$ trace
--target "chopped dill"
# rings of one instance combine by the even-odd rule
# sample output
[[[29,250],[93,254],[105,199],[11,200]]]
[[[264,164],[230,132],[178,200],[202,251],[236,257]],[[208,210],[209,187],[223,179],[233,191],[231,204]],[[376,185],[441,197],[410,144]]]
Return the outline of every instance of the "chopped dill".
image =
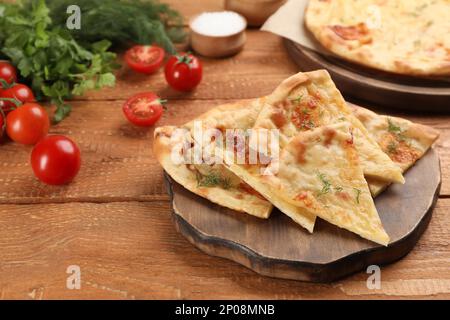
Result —
[[[388,144],[387,149],[388,153],[391,154],[392,154],[396,153],[398,145],[395,141],[392,141]]]
[[[292,98],[291,101],[293,101],[293,102],[298,104],[299,103],[300,103],[303,97],[303,94],[301,94],[295,98]]]
[[[327,178],[326,178],[325,174],[321,173],[316,174],[321,181],[323,185],[322,189],[321,190],[318,194],[319,196],[324,195],[330,192],[331,190],[331,184]]]
[[[405,141],[406,139],[406,135],[405,137],[404,132],[401,127],[395,124],[390,118],[387,119],[388,123],[388,132],[389,132],[395,135],[400,141]]]
[[[388,131],[395,134],[398,134],[402,132],[402,129],[397,125],[393,122],[391,118],[389,118],[387,119],[388,123]]]
[[[224,188],[225,189],[229,189],[231,186],[231,182],[229,178],[226,178],[216,172],[211,172],[206,175],[203,175],[199,173],[198,172],[196,176],[197,178],[197,183],[198,187],[213,187],[220,186]]]

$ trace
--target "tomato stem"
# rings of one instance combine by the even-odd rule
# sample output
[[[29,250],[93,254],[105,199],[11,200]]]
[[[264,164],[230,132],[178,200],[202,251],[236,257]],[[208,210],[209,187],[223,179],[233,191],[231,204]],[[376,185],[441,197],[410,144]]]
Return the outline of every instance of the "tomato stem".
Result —
[[[0,98],[0,101],[6,101],[11,102],[15,104],[16,108],[20,107],[22,104],[23,103],[19,100],[15,98],[2,98],[4,97]]]
[[[188,52],[184,54],[178,54],[175,56],[177,59],[178,60],[176,64],[184,63],[185,64],[190,68],[191,68],[190,63],[192,62],[192,58],[190,56],[191,54],[192,53]]]
[[[17,84],[14,82],[9,83],[4,79],[0,78],[0,88],[3,89],[7,89],[11,88]]]

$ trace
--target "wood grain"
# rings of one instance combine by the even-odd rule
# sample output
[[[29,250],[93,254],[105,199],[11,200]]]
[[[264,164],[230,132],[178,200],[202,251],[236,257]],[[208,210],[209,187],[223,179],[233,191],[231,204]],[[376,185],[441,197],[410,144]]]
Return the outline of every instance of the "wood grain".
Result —
[[[194,245],[208,254],[229,259],[239,263],[260,274],[277,278],[300,280],[321,283],[334,281],[359,271],[364,270],[370,265],[378,265],[390,263],[403,257],[412,250],[427,226],[432,216],[432,212],[438,197],[441,180],[439,160],[436,152],[433,148],[405,174],[406,183],[402,185],[392,185],[375,199],[375,204],[384,228],[391,239],[387,247],[375,243],[362,238],[356,234],[319,220],[314,228],[314,233],[310,234],[285,215],[274,209],[269,219],[259,219],[213,204],[207,200],[190,192],[165,174],[172,201],[174,222],[178,230]]]
[[[367,275],[363,272],[332,284],[314,284],[263,277],[231,261],[206,255],[195,248],[176,232],[171,219],[169,201],[113,203],[102,204],[82,203],[23,205],[0,205],[0,245],[2,249],[0,269],[0,298],[46,299],[67,298],[107,298],[120,299],[165,298],[272,299],[326,298],[450,298],[450,275],[448,271],[450,260],[448,231],[450,224],[447,213],[450,209],[450,199],[440,199],[429,227],[417,245],[407,257],[391,265],[382,268],[382,286],[380,290],[369,290],[366,286]],[[81,290],[66,290],[66,270],[69,265],[79,265],[81,269]]]
[[[279,37],[255,30],[249,30],[246,46],[240,54],[228,60],[202,59],[206,78],[193,94],[179,94],[167,89],[162,72],[148,77],[133,74],[125,69],[121,70],[116,88],[90,93],[75,102],[73,114],[57,126],[52,127],[51,132],[65,134],[75,139],[82,149],[83,157],[82,170],[74,183],[64,187],[48,187],[37,182],[33,177],[28,162],[30,149],[7,141],[0,145],[0,268],[0,299],[17,298],[31,299],[50,298],[264,298],[418,298],[450,298],[450,274],[448,270],[450,259],[450,216],[450,140],[450,115],[431,116],[425,113],[406,115],[387,109],[377,111],[401,116],[435,127],[441,131],[441,137],[436,146],[441,158],[443,184],[439,201],[429,228],[411,253],[400,261],[383,269],[383,285],[381,290],[369,291],[365,285],[367,275],[362,273],[330,285],[316,285],[262,277],[230,261],[205,255],[197,250],[176,232],[170,217],[169,199],[163,184],[162,170],[152,155],[152,129],[138,129],[128,124],[121,113],[122,102],[135,92],[153,90],[170,99],[168,109],[159,125],[180,124],[221,103],[268,94],[283,79],[298,71],[294,63],[290,61]],[[223,0],[165,0],[188,17],[204,10],[222,9]],[[82,287],[81,291],[65,289],[67,264],[79,264],[82,269]]]
[[[0,198],[0,203],[23,203],[88,201],[95,202],[168,199],[166,191],[163,185],[162,170],[153,155],[152,144],[154,128],[144,129],[134,127],[126,121],[121,111],[122,101],[111,101],[105,102],[95,101],[83,102],[73,102],[74,108],[71,116],[58,125],[51,128],[51,133],[66,135],[73,138],[80,146],[83,158],[83,164],[79,175],[72,184],[62,187],[45,186],[38,182],[32,174],[29,162],[30,147],[7,142],[1,145],[0,160]],[[450,116],[430,117],[411,116],[385,110],[376,111],[403,116],[414,121],[432,126],[440,130],[441,136],[436,146],[441,158],[443,180],[441,192],[441,196],[450,196]],[[216,105],[224,103],[231,100],[174,100],[169,103],[168,110],[157,125],[180,125],[197,116]]]
[[[294,74],[298,70],[294,63],[290,61],[289,57],[282,46],[282,39],[272,34],[255,30],[247,30],[247,42],[243,51],[232,57],[225,59],[200,58],[203,64],[203,80],[193,93],[179,93],[169,88],[164,77],[164,73],[162,69],[153,75],[141,75],[133,72],[124,65],[118,73],[118,80],[115,88],[106,88],[99,91],[92,91],[87,95],[76,99],[83,100],[109,100],[122,99],[127,96],[144,91],[154,91],[170,99],[192,99],[196,100],[209,99],[241,99],[258,97],[269,93],[289,74]]]

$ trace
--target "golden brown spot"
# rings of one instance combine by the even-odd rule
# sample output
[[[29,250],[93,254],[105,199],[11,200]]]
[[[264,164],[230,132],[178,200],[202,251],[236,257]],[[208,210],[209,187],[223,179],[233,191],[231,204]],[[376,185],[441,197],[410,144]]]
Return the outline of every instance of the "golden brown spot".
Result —
[[[303,191],[302,191],[294,197],[294,200],[303,202],[303,204],[307,207],[312,207],[313,204],[311,199],[309,199],[308,194],[307,192]]]
[[[408,144],[406,140],[398,138],[395,134],[391,133],[387,133],[381,138],[380,144],[382,148],[389,156],[394,162],[399,163],[412,163],[416,161],[420,156],[420,152]]]
[[[333,32],[341,38],[345,40],[358,40],[362,44],[364,44],[372,42],[372,38],[370,36],[370,31],[367,27],[365,23],[360,23],[351,26],[347,26],[335,25],[329,27]]]
[[[314,128],[320,125],[319,118],[319,114],[318,101],[315,99],[310,99],[307,101],[302,102],[302,103],[294,109],[291,116],[291,120],[296,127],[300,130],[309,130]]]
[[[307,198],[308,194],[305,192],[304,191],[300,192],[297,196],[296,194],[295,200],[305,200]]]
[[[351,196],[346,192],[336,192],[336,195],[340,198],[346,201],[350,200],[351,198]]]
[[[330,128],[325,128],[324,131],[324,137],[325,135],[324,144],[328,148],[336,134],[336,131],[334,129]]]
[[[258,192],[249,185],[248,184],[244,182],[240,182],[238,188],[242,191],[255,196],[261,199],[265,200],[265,198]]]
[[[298,163],[304,163],[306,162],[305,158],[305,154],[307,147],[304,143],[296,139],[292,141],[292,142],[295,148],[295,153],[296,159]]]
[[[271,119],[277,128],[281,128],[286,124],[287,120],[283,111],[284,110],[276,109],[272,114]]]

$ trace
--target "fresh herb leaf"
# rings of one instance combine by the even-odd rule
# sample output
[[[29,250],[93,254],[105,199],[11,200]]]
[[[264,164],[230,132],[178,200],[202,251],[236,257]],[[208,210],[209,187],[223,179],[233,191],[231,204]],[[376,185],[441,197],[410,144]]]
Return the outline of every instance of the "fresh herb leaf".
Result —
[[[321,190],[318,195],[321,196],[327,194],[331,191],[331,184],[325,175],[326,174],[320,173],[318,173],[317,176],[321,182],[322,182],[323,186]]]
[[[213,187],[220,186],[224,188],[225,189],[229,189],[231,186],[231,182],[229,178],[224,177],[218,173],[216,172],[211,172],[206,175],[203,175],[199,173],[197,175],[197,185],[200,187]]]
[[[111,46],[128,45],[133,43],[146,44],[158,44],[163,47],[170,53],[175,53],[173,42],[181,42],[185,36],[181,15],[167,5],[154,0],[23,0],[13,4],[0,3],[0,58],[10,60],[18,69],[25,82],[30,84],[38,101],[45,99],[56,105],[57,109],[54,118],[54,122],[59,122],[71,112],[71,106],[64,102],[76,95],[82,95],[85,91],[114,85],[115,79],[112,71],[118,67],[115,53],[108,51]],[[68,5],[77,5],[82,9],[81,30],[70,30],[66,28],[67,11]]]
[[[398,134],[402,132],[402,129],[397,125],[393,122],[391,118],[389,118],[387,119],[388,123],[388,131],[395,134]]]
[[[301,129],[311,129],[315,128],[315,125],[313,121],[312,120],[308,120],[306,119],[302,121],[301,125]]]
[[[402,128],[394,123],[391,118],[389,118],[387,119],[388,123],[388,131],[394,135],[400,141],[406,141],[407,139]]]
[[[117,67],[115,54],[107,51],[111,43],[107,40],[91,43],[85,43],[77,42],[65,27],[55,25],[50,16],[50,11],[44,0],[25,0],[16,4],[0,4],[0,45],[0,53],[8,59],[15,65],[26,82],[30,83],[33,91],[38,100],[46,99],[57,106],[53,121],[58,123],[71,112],[71,106],[64,102],[76,95],[81,95],[87,90],[100,88],[106,86],[113,86],[115,81],[112,71]],[[65,20],[68,14],[63,14]]]
[[[387,149],[387,150],[389,154],[393,154],[396,153],[398,145],[399,144],[394,141],[392,141],[388,144]]]
[[[292,101],[297,104],[299,104],[301,101],[303,97],[303,94],[301,94],[296,97],[291,99],[291,101]]]
[[[343,187],[339,186],[335,186],[334,189],[336,192],[342,192],[343,191]]]
[[[109,40],[114,46],[127,46],[131,43],[150,45],[155,43],[158,44],[171,54],[175,54],[175,49],[173,43],[180,43],[185,39],[186,35],[183,28],[183,20],[180,14],[167,5],[154,0],[47,0],[50,10],[52,20],[56,26],[65,27],[67,16],[66,10],[69,5],[78,5],[81,9],[81,13],[82,17],[80,30],[71,30],[71,35],[76,39],[83,42],[90,43],[102,40]]]

